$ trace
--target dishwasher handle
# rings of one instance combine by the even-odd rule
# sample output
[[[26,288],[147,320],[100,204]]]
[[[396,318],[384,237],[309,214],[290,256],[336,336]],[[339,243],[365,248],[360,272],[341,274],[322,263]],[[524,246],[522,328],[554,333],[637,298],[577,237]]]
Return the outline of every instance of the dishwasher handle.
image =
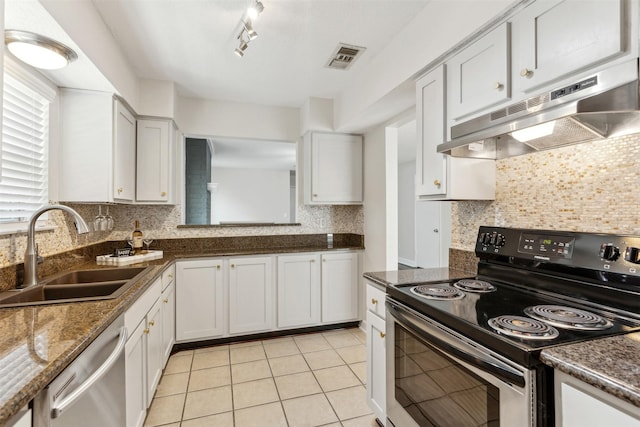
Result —
[[[51,418],[57,418],[69,407],[75,403],[91,386],[102,378],[112,367],[117,361],[120,356],[124,351],[128,333],[126,327],[123,326],[120,330],[119,335],[119,340],[114,350],[100,367],[89,376],[82,384],[60,401],[58,405],[51,409]]]

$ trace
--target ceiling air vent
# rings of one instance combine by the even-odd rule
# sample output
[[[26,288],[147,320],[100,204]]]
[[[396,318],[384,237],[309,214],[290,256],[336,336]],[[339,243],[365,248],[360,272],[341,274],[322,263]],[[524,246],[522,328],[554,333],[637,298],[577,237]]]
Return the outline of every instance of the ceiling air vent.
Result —
[[[340,43],[327,62],[326,67],[335,69],[344,70],[348,69],[359,55],[367,48],[362,47],[344,44]]]

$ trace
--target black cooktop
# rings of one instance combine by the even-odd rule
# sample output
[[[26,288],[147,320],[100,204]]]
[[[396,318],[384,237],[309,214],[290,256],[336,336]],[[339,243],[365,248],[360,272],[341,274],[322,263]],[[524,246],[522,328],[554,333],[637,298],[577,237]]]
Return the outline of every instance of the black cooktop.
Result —
[[[423,298],[412,292],[412,288],[419,286],[453,288],[456,280],[391,286],[386,289],[390,298],[399,302],[484,346],[526,366],[532,366],[538,363],[538,355],[542,349],[557,345],[640,330],[640,321],[622,316],[602,308],[578,303],[564,298],[493,281],[485,277],[477,277],[495,286],[495,291],[479,293],[463,291],[465,297],[448,300],[438,300]],[[577,330],[552,327],[558,331],[557,337],[550,339],[532,339],[509,336],[497,331],[489,325],[489,319],[507,315],[530,318],[525,312],[525,308],[538,305],[554,305],[572,307],[598,315],[610,322],[611,326],[601,330]]]

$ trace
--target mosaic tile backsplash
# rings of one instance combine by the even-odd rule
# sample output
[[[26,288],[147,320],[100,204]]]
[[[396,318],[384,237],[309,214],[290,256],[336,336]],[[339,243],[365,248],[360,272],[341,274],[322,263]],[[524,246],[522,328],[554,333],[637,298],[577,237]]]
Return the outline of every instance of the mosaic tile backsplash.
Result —
[[[622,234],[640,235],[640,134],[570,146],[497,161],[496,201],[474,201],[454,202],[452,208],[452,248],[473,251],[478,228],[482,225]]]
[[[363,206],[298,206],[297,212],[299,225],[267,227],[226,227],[204,228],[177,228],[181,223],[181,206],[109,205],[109,213],[114,217],[115,229],[110,232],[95,232],[77,236],[70,216],[58,211],[51,211],[50,219],[56,226],[54,230],[38,232],[36,239],[41,256],[49,256],[103,241],[122,240],[124,247],[134,227],[135,219],[140,220],[141,229],[146,235],[156,239],[167,239],[201,237],[226,237],[239,236],[344,233],[363,234]],[[0,236],[0,268],[21,263],[26,247],[26,233],[8,236]],[[77,210],[88,223],[92,221],[98,213],[98,205],[68,204]]]

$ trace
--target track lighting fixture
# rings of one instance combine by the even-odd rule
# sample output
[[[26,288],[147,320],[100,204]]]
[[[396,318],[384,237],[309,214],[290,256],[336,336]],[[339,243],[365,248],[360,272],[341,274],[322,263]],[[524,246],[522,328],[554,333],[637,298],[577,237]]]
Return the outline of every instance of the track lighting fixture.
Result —
[[[264,9],[264,5],[258,0],[252,3],[243,15],[240,21],[241,28],[237,38],[240,42],[239,46],[235,49],[234,53],[240,57],[243,57],[250,41],[254,40],[258,36],[257,32],[253,28],[253,22]]]

